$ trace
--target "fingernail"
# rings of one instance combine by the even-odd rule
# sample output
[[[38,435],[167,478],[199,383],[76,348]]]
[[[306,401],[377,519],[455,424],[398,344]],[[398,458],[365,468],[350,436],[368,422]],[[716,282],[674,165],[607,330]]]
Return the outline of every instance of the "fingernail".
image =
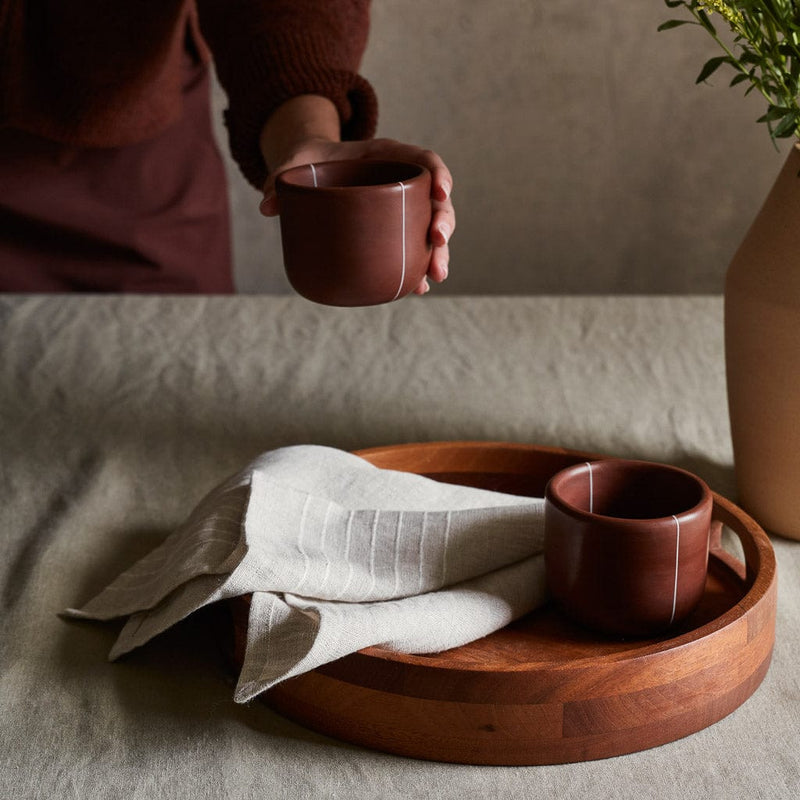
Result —
[[[449,240],[451,233],[450,227],[445,223],[443,223],[438,226],[438,230],[440,234],[443,237],[445,245]]]
[[[448,264],[442,264],[441,268],[443,275],[443,280],[447,279],[447,278],[449,274],[449,268]]]
[[[444,198],[445,200],[449,198],[450,197],[451,187],[447,182],[442,182],[441,187],[442,191],[443,191],[445,196]]]

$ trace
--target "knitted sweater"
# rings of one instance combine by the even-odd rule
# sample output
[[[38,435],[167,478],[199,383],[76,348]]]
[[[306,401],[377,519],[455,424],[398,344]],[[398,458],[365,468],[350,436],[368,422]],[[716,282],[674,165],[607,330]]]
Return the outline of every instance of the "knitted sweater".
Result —
[[[0,127],[13,127],[66,144],[87,147],[117,147],[143,141],[160,133],[181,115],[181,89],[187,52],[204,63],[212,60],[230,102],[225,114],[232,154],[248,180],[260,189],[267,171],[258,146],[259,133],[268,117],[279,104],[295,95],[311,93],[327,96],[338,106],[344,139],[367,138],[374,134],[378,108],[371,86],[357,74],[369,27],[369,0],[137,0],[126,4],[119,0],[0,0]]]

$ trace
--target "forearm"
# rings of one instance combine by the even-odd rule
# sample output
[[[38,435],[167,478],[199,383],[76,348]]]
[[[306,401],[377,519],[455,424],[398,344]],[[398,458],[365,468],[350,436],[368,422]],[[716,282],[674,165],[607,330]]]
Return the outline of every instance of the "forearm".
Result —
[[[293,98],[311,94],[330,99],[337,111],[337,137],[359,140],[371,137],[375,131],[377,116],[377,100],[369,83],[357,73],[366,42],[369,25],[369,0],[197,0],[202,32],[212,51],[218,77],[228,96],[229,104],[226,116],[232,154],[248,180],[259,189],[267,176],[260,139],[266,120],[271,119],[281,107]]]
[[[319,95],[300,95],[284,102],[272,113],[262,130],[259,143],[264,160],[268,168],[289,162],[300,147],[312,141],[322,141],[337,142],[341,137],[341,124],[336,105],[329,99]]]

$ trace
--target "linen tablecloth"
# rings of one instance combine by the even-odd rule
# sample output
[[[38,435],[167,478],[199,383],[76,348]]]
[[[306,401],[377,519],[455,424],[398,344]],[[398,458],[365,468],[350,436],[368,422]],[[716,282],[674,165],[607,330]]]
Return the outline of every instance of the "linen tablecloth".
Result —
[[[297,298],[99,297],[0,297],[0,528],[5,556],[0,564],[0,797],[280,798],[646,797],[795,797],[800,781],[800,543],[773,538],[779,569],[777,640],[771,669],[758,691],[728,718],[685,739],[651,750],[602,761],[542,767],[488,768],[426,762],[369,751],[320,736],[282,718],[261,703],[234,705],[228,667],[211,618],[199,614],[113,665],[105,660],[119,626],[62,620],[57,612],[88,600],[120,571],[161,542],[209,489],[262,452],[290,444],[320,444],[346,449],[429,440],[496,440],[555,445],[679,464],[703,476],[717,492],[733,497],[732,461],[725,399],[721,298],[711,297],[412,298],[379,308],[346,310],[318,307]]]

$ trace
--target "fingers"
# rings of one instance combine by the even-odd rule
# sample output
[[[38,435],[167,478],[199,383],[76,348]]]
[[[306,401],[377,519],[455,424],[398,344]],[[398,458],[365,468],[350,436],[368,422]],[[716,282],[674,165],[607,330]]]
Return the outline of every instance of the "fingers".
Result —
[[[429,279],[441,284],[448,277],[449,267],[449,250],[448,243],[456,228],[456,216],[451,197],[453,182],[451,174],[438,155],[429,151],[423,151],[427,164],[432,176],[432,189],[433,211],[429,233],[429,238],[433,248],[428,274]]]
[[[447,279],[449,272],[449,250],[447,246],[442,246],[433,248],[427,272],[427,278],[437,283],[441,283]]]
[[[414,162],[426,167],[431,174],[431,195],[433,200],[449,204],[452,211],[452,204],[450,200],[453,184],[452,175],[440,156],[431,150],[424,150],[417,148],[412,148],[415,152]]]
[[[413,291],[413,293],[419,295],[423,295],[429,291],[430,291],[430,286],[428,282],[427,278],[423,278],[423,280],[419,284]]]
[[[448,201],[446,204],[434,203],[434,210],[429,231],[429,238],[433,246],[438,247],[447,245],[455,229],[456,225],[455,213],[452,204]]]
[[[447,279],[449,268],[449,250],[448,243],[455,228],[455,215],[452,204],[449,200],[445,202],[434,202],[435,209],[433,214],[429,231],[429,237],[433,248],[428,273],[428,277],[435,282],[440,283]]]
[[[434,200],[449,203],[452,211],[452,204],[450,200],[453,184],[452,176],[448,168],[442,162],[441,165],[437,166],[431,170],[432,180],[432,196]]]

